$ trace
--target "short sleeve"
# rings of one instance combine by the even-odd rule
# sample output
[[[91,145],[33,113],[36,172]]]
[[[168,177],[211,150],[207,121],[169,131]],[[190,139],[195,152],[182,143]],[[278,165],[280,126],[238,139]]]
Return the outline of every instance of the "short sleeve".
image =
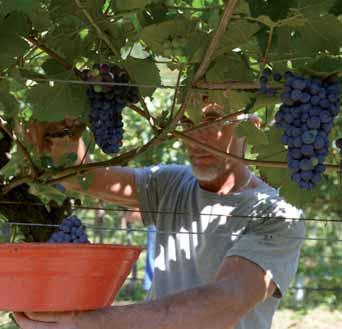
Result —
[[[244,234],[237,240],[232,248],[227,252],[226,256],[239,256],[248,259],[262,268],[272,279],[278,288],[273,297],[281,298],[285,294],[291,281],[294,277],[298,267],[301,246],[305,237],[305,225],[303,220],[299,220],[303,217],[303,212],[295,208],[283,201],[279,201],[274,209],[267,214],[262,215],[268,219],[257,219],[249,224]]]
[[[140,207],[140,210],[143,222],[145,226],[148,226],[155,223],[155,217],[153,214],[153,210],[157,211],[158,207],[158,186],[156,174],[155,174],[159,167],[146,167],[144,168],[139,168],[135,169],[135,179]]]
[[[141,168],[136,168],[134,171],[135,175],[135,179],[142,218],[143,222],[145,226],[153,225],[157,225],[158,212],[160,211],[160,204],[163,198],[171,199],[177,189],[184,180],[184,177],[191,176],[191,171],[188,166],[172,165],[160,165]],[[173,209],[163,209],[163,211],[173,211]]]

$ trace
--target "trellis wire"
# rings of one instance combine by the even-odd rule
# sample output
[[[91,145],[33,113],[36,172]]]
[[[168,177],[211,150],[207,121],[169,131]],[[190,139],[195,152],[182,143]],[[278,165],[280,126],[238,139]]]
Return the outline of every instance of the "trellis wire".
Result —
[[[222,216],[232,218],[254,219],[273,220],[299,221],[310,222],[335,223],[342,223],[342,218],[336,219],[310,218],[281,217],[277,217],[254,215],[249,216],[237,214],[232,215],[220,213],[212,213],[201,213],[201,215],[206,216]],[[171,214],[178,215],[189,215],[189,212],[179,212],[168,210],[140,210],[121,207],[116,208],[85,206],[75,206],[71,206],[71,210],[102,210],[110,212],[137,212],[149,214],[154,214],[167,215]],[[39,203],[34,203],[11,201],[0,201],[0,205],[7,205],[28,206],[45,207],[46,205]]]
[[[318,287],[302,286],[304,287],[298,286],[292,286],[287,289],[292,290],[304,290],[308,291],[327,292],[335,292],[342,293],[342,288],[337,286],[335,287],[325,288],[327,287]],[[141,278],[128,278],[125,280],[130,281],[139,281],[143,282],[145,280]]]
[[[180,231],[164,230],[156,229],[156,232],[160,234],[175,234],[173,235],[182,234],[194,235],[205,236],[223,236],[221,237],[234,236],[240,237],[245,234],[231,233],[216,233],[218,232],[210,233],[206,232]],[[303,237],[289,236],[285,236],[281,234],[273,233],[275,234],[263,234],[265,240],[271,240],[275,237],[291,240],[314,241],[340,242],[342,242],[342,239],[329,239],[325,238]],[[48,227],[58,227],[61,225],[55,224],[34,223],[22,222],[8,222],[7,225],[15,226]],[[110,231],[123,231],[127,232],[129,230],[122,228],[101,227],[103,228],[96,228],[97,230]],[[147,233],[147,230],[143,228],[130,228],[129,231],[132,232],[136,232]],[[95,226],[90,225],[89,228],[91,229],[95,229]]]
[[[174,86],[170,85],[150,84],[132,83],[112,82],[91,81],[75,80],[67,79],[69,80],[63,79],[45,78],[29,77],[27,78],[24,77],[20,78],[16,78],[17,80],[26,82],[29,81],[43,82],[52,83],[71,84],[80,85],[92,85],[115,86],[132,86],[146,88],[172,89],[176,89],[184,87],[187,87],[184,85]],[[0,80],[7,80],[10,78],[8,77],[0,76]]]

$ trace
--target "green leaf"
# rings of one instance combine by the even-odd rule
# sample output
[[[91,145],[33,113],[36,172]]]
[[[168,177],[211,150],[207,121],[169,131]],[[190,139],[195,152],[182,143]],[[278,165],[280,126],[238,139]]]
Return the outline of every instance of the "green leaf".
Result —
[[[291,181],[288,176],[286,183],[281,186],[279,194],[288,202],[294,206],[299,208],[303,208],[306,204],[311,203],[319,194],[319,190],[316,186],[316,189],[312,191],[309,191],[301,189],[295,182]],[[284,174],[279,173],[283,178],[284,179]]]
[[[83,190],[88,190],[93,181],[93,174],[89,174],[88,172],[88,174],[80,176],[77,176],[77,178],[78,182]]]
[[[256,101],[250,109],[250,112],[254,112],[260,109],[260,108],[264,108],[269,106],[273,106],[281,102],[278,95],[272,97],[262,94],[258,93],[257,95],[256,93]]]
[[[1,30],[5,28],[6,28],[6,33],[9,34],[14,34],[18,36],[28,36],[30,33],[32,29],[32,25],[30,20],[28,16],[27,15],[23,13],[18,11],[13,11],[15,12],[11,12],[8,16],[6,16],[1,25]]]
[[[66,166],[70,166],[74,165],[78,157],[77,153],[73,152],[69,153],[66,153],[61,156],[58,160],[58,165]]]
[[[5,179],[9,179],[19,174],[22,168],[26,162],[22,152],[18,152],[11,153],[11,157],[9,162],[3,167],[0,169],[0,173]]]
[[[11,12],[16,10],[19,11],[23,12],[29,15],[33,12],[39,9],[41,5],[41,0],[1,0],[0,13],[4,16]]]
[[[131,78],[134,82],[138,84],[157,85],[161,84],[160,74],[159,70],[157,66],[154,62],[152,58],[142,59],[138,59],[129,57],[125,63],[125,67],[128,71]],[[140,92],[142,96],[152,96],[156,88],[144,88],[140,88]]]
[[[298,4],[295,8],[297,9],[306,15],[312,15],[317,16],[317,13],[322,14],[326,13],[333,7],[335,0],[297,0]]]
[[[65,59],[72,64],[75,59],[76,58],[83,55],[84,56],[87,52],[89,44],[93,35],[92,33],[88,33],[83,39],[80,33],[85,26],[83,20],[79,17],[72,15],[67,15],[58,20],[58,24],[51,29],[44,37],[44,41],[49,47],[53,49]]]
[[[324,52],[328,51],[333,54],[338,54],[341,46],[342,34],[342,25],[340,21],[335,16],[331,15],[327,15],[320,17],[322,16],[311,17],[308,19],[308,23],[305,26],[295,29],[300,33],[302,42],[300,46],[302,50],[304,50],[307,55],[315,56],[319,51]]]
[[[317,60],[310,64],[303,67],[303,70],[307,71],[312,73],[312,75],[327,76],[336,73],[342,72],[342,59],[339,57],[321,57],[317,59]]]
[[[272,27],[276,25],[276,21],[275,23],[269,16],[262,15],[256,18],[256,19],[263,24],[269,27]]]
[[[286,17],[287,17],[288,13],[290,9],[296,6],[298,0],[289,0],[285,1],[273,0],[263,1],[265,0],[246,0],[249,4],[251,12],[251,16],[256,17],[261,15],[265,15],[270,17],[273,21],[277,21]]]
[[[18,114],[19,109],[19,105],[17,101],[13,95],[10,92],[7,82],[1,80],[0,85],[0,96],[1,112],[7,117],[13,117]]]
[[[206,45],[208,45],[210,40],[208,34],[202,32],[196,31],[189,34],[186,46],[184,49],[184,54],[189,58],[189,62],[194,63],[199,63],[202,59],[204,55],[207,48]],[[200,43],[201,47],[198,46]]]
[[[65,194],[53,186],[44,184],[29,183],[30,187],[29,192],[32,194],[37,196],[42,199],[54,200],[55,201],[60,205],[62,205],[64,200],[65,200],[66,196]]]
[[[228,52],[236,48],[241,48],[245,44],[249,42],[253,35],[255,35],[260,29],[260,25],[256,23],[252,23],[242,20],[238,20],[240,21],[235,21],[231,22],[220,43],[220,46],[215,55],[218,56]]]
[[[123,0],[114,1],[116,2],[116,8],[121,11],[128,10],[138,9],[142,9],[146,6],[152,2],[152,0],[129,0],[121,1]]]
[[[141,38],[151,50],[161,53],[165,52],[163,44],[169,37],[177,36],[178,35],[187,38],[194,28],[195,23],[191,21],[183,19],[177,19],[168,21],[157,24],[150,25],[144,28],[141,33]]]
[[[259,145],[259,144],[263,145],[267,145],[269,142],[265,133],[259,129],[254,126],[250,121],[246,122],[242,122],[235,128],[235,132],[236,132],[238,137],[246,137],[247,139],[247,143],[251,144],[252,145]]]
[[[246,0],[240,0],[235,10],[234,9],[234,13],[240,15],[251,16],[250,8],[249,5]]]
[[[254,79],[252,72],[250,70],[241,56],[237,54],[232,52],[232,53],[225,55],[216,58],[211,68],[207,71],[206,78],[207,82],[221,82],[230,80],[241,81],[250,81]]]
[[[280,142],[282,133],[282,130],[274,127],[272,127],[264,133],[267,139],[270,143],[266,146],[262,144],[257,144],[252,146],[252,152],[257,155],[257,160],[262,161],[277,161],[286,162],[286,151],[284,147]],[[266,180],[269,184],[275,187],[278,187],[284,184],[284,169],[280,169],[267,167],[258,167],[262,178]],[[249,140],[246,141],[249,143]]]
[[[229,90],[225,91],[217,90],[210,90],[208,93],[208,101],[211,102],[215,102],[224,106],[224,110],[225,114],[227,114],[235,112],[242,109],[249,103],[251,95],[250,93],[242,91]]]
[[[24,32],[22,29],[24,28],[20,20],[16,20],[10,24],[14,30],[9,30],[7,24],[6,19],[3,19],[0,24],[0,43],[5,51],[1,52],[0,57],[0,70],[1,70],[15,64],[18,57],[22,56],[25,52],[29,50],[29,44],[19,36],[19,32]],[[14,25],[17,22],[19,31],[17,31]]]
[[[65,116],[78,117],[84,115],[89,109],[86,105],[86,89],[82,86],[77,86],[66,84],[57,84],[54,86],[49,86],[47,83],[33,86],[28,94],[28,99],[32,106],[33,118],[39,121],[58,121],[63,120]]]

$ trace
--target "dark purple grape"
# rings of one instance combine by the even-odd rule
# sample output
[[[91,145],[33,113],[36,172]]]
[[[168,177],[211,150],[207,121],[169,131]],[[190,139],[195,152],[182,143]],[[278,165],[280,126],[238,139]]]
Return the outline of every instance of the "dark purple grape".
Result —
[[[333,120],[339,112],[339,96],[340,88],[338,79],[327,79],[323,81],[317,78],[306,78],[301,76],[297,76],[290,72],[286,72],[284,76],[286,80],[284,86],[283,90],[280,95],[281,101],[283,102],[275,116],[275,126],[284,129],[284,133],[281,138],[281,143],[284,144],[288,151],[287,158],[288,162],[288,166],[292,174],[291,179],[304,189],[311,190],[320,182],[321,176],[325,170],[324,161],[329,152],[329,134],[333,127]],[[336,144],[342,155],[342,138],[340,138]]]
[[[338,149],[342,149],[342,138],[338,138],[335,142],[335,144]]]
[[[47,243],[90,243],[87,236],[86,229],[79,218],[75,216],[69,216],[64,219],[61,224],[58,231],[53,233]]]
[[[122,144],[123,132],[122,116],[121,113],[124,107],[129,103],[137,103],[140,98],[138,88],[134,86],[106,85],[93,85],[88,88],[87,93],[91,109],[89,115],[90,128],[94,135],[96,144],[100,147],[103,152],[109,154],[114,154],[119,152]],[[87,76],[89,81],[98,81],[110,83],[129,83],[130,79],[128,73],[123,69],[115,65],[111,66],[107,64],[94,64],[92,70],[88,72]]]

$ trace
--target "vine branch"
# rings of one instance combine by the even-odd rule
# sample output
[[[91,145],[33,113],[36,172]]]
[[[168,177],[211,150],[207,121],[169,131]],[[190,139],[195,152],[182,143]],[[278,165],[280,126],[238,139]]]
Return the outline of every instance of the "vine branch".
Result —
[[[234,11],[240,0],[230,0],[225,8],[218,27],[212,39],[205,55],[202,61],[198,70],[197,71],[193,80],[194,84],[204,76],[211,62],[212,57],[218,46],[221,38],[224,33],[227,29],[232,17]]]
[[[64,67],[68,70],[72,70],[73,68],[73,66],[64,59],[58,54],[54,51],[38,40],[30,36],[25,38],[29,41],[29,42],[37,47],[43,51],[58,62]]]

